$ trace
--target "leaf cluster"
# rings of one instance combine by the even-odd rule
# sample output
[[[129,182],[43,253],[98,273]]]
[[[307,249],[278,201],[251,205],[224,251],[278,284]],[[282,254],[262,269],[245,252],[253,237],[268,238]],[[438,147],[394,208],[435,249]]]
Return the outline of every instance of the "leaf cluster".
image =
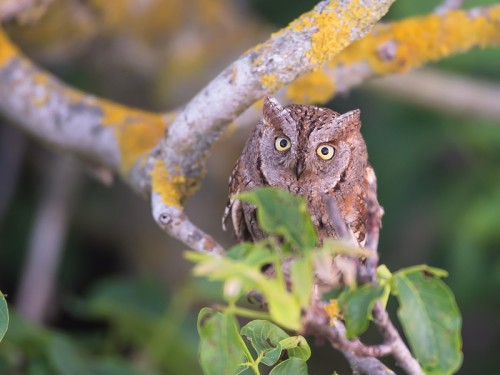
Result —
[[[202,366],[206,374],[234,374],[249,368],[259,374],[258,364],[270,366],[278,364],[272,371],[294,365],[294,373],[307,373],[306,361],[310,355],[297,356],[297,347],[289,348],[289,342],[300,342],[303,347],[308,343],[300,336],[293,336],[293,340],[277,326],[294,331],[300,331],[304,328],[303,314],[313,304],[312,293],[315,281],[315,271],[313,265],[317,257],[325,253],[332,255],[346,253],[352,256],[363,254],[361,249],[350,249],[338,242],[329,242],[321,249],[316,248],[316,234],[303,199],[273,188],[260,188],[239,197],[256,205],[260,227],[270,236],[265,241],[254,243],[242,243],[231,249],[224,258],[215,258],[208,255],[190,252],[186,256],[196,263],[194,274],[223,282],[224,296],[228,306],[219,306],[215,309],[202,309],[198,322],[198,329],[201,339],[200,353]],[[445,271],[423,265],[408,268],[392,273],[383,265],[377,269],[378,281],[376,285],[347,285],[336,296],[342,313],[330,318],[337,319],[341,316],[345,322],[347,339],[359,338],[369,327],[375,302],[380,301],[385,305],[391,296],[395,297],[399,305],[398,316],[414,355],[427,374],[452,374],[459,368],[462,362],[461,345],[461,317],[452,292],[440,278],[448,275]],[[268,313],[238,306],[237,302],[253,291],[261,294],[268,305]],[[254,319],[240,330],[236,316]],[[270,263],[274,269],[274,277],[267,277],[261,270]],[[241,339],[246,336],[257,354],[257,359],[252,357],[247,344]],[[286,360],[279,360],[283,349],[287,351]],[[289,264],[289,278],[285,277],[285,264]]]

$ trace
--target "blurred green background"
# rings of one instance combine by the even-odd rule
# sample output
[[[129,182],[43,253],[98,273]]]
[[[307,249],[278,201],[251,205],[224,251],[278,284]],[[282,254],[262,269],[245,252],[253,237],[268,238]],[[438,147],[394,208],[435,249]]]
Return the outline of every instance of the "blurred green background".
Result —
[[[0,288],[6,296],[12,312],[10,329],[0,347],[0,374],[200,374],[197,362],[196,316],[199,309],[217,299],[216,287],[190,277],[190,264],[181,256],[186,247],[164,235],[152,220],[148,204],[118,180],[109,188],[95,180],[96,168],[62,159],[60,154],[26,138],[0,117]],[[378,176],[379,200],[385,209],[379,249],[382,262],[392,270],[423,263],[449,270],[451,276],[446,280],[454,292],[463,315],[464,364],[459,374],[500,373],[500,138],[500,120],[487,120],[466,114],[433,110],[363,86],[327,104],[339,113],[360,107],[370,160]],[[179,16],[167,22],[147,17],[148,28],[118,21],[113,12],[93,0],[89,18],[102,19],[95,33],[66,32],[59,5],[48,8],[47,21],[8,24],[8,32],[25,53],[70,84],[96,94],[146,109],[166,110],[183,103],[237,55],[316,4],[312,1],[183,1],[165,0],[167,11]],[[43,205],[51,199],[62,204],[60,212],[67,214],[62,231],[62,243],[54,288],[44,307],[43,324],[31,323],[15,309],[21,298],[36,298],[37,290],[20,293],[27,255]],[[220,220],[227,198],[227,180],[251,127],[237,129],[216,144],[202,188],[186,205],[191,219],[227,247],[235,240],[220,229]],[[500,84],[500,49],[475,50],[435,63],[432,67]],[[327,346],[314,348],[310,368],[311,374],[349,373],[344,359]],[[430,12],[439,3],[399,0],[385,19],[392,20]],[[496,3],[495,1],[465,1],[465,8]],[[117,10],[131,0],[115,3]],[[60,170],[65,170],[63,179],[57,177]],[[78,7],[70,12],[84,12]]]

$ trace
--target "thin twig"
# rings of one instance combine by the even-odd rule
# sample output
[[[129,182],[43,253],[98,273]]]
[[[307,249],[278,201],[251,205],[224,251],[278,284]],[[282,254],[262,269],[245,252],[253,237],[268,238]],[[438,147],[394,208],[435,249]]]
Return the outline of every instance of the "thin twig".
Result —
[[[348,350],[340,350],[344,356],[349,362],[354,374],[377,375],[395,375],[395,373],[381,362],[375,358],[367,357],[361,357],[357,356]]]
[[[392,348],[389,344],[371,345],[365,345],[358,339],[348,340],[345,335],[345,328],[342,322],[337,321],[332,325],[330,327],[327,319],[322,319],[318,320],[317,317],[314,319],[308,319],[307,324],[307,332],[309,332],[323,337],[327,339],[335,349],[342,350],[348,350],[357,356],[368,357],[381,357],[389,355],[392,353]]]
[[[377,183],[375,174],[373,168],[369,167],[367,170],[368,189],[366,198],[367,204],[366,236],[365,249],[369,251],[371,255],[365,259],[358,269],[358,277],[362,283],[376,283],[376,270],[379,258],[378,253],[379,234],[382,223],[382,218],[384,211],[378,202],[377,193]]]
[[[405,370],[408,375],[425,375],[420,365],[412,355],[408,348],[402,339],[399,333],[392,323],[388,314],[380,302],[376,302],[373,312],[373,320],[386,340],[390,340],[390,344],[392,347],[392,354],[396,360],[398,365]]]
[[[345,328],[339,320],[331,327],[327,317],[317,308],[312,308],[306,313],[305,328],[306,332],[322,337],[326,338],[334,348],[342,352],[351,365],[353,371],[359,370],[366,374],[374,375],[393,374],[393,372],[383,364],[375,357],[385,356],[391,354],[392,348],[386,344],[369,346],[365,345],[359,340],[348,340],[345,336]]]
[[[389,76],[368,82],[366,87],[379,93],[386,93],[400,99],[435,109],[440,112],[444,112],[470,118],[483,118],[493,120],[498,124],[500,120],[500,82],[496,83],[438,70],[426,68],[400,76]]]
[[[181,208],[167,205],[163,203],[160,195],[153,193],[151,201],[153,216],[158,225],[166,232],[170,235],[178,239],[191,248],[198,251],[212,254],[218,256],[224,253],[223,247],[219,244],[209,235],[204,232],[191,222],[187,216]]]

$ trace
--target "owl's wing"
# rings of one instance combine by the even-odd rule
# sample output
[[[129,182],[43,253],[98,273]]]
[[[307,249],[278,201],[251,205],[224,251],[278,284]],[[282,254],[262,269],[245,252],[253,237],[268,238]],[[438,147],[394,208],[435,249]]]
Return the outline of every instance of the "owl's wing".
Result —
[[[251,239],[250,233],[245,220],[242,202],[236,199],[236,195],[242,191],[243,181],[239,180],[242,175],[241,170],[241,157],[237,162],[229,179],[229,196],[223,216],[222,221],[222,226],[224,230],[227,230],[227,226],[230,217],[238,241],[245,241]]]

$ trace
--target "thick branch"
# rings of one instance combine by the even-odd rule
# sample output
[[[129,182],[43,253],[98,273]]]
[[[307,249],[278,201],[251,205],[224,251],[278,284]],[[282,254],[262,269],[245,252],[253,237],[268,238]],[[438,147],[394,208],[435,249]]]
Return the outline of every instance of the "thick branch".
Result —
[[[291,102],[312,103],[324,103],[338,93],[346,92],[370,78],[396,73],[401,73],[440,59],[478,47],[500,46],[500,5],[493,6],[472,9],[450,11],[440,15],[433,14],[405,19],[397,22],[377,25],[368,36],[352,44],[341,53],[330,61],[321,69],[299,78],[288,88],[285,95]]]

